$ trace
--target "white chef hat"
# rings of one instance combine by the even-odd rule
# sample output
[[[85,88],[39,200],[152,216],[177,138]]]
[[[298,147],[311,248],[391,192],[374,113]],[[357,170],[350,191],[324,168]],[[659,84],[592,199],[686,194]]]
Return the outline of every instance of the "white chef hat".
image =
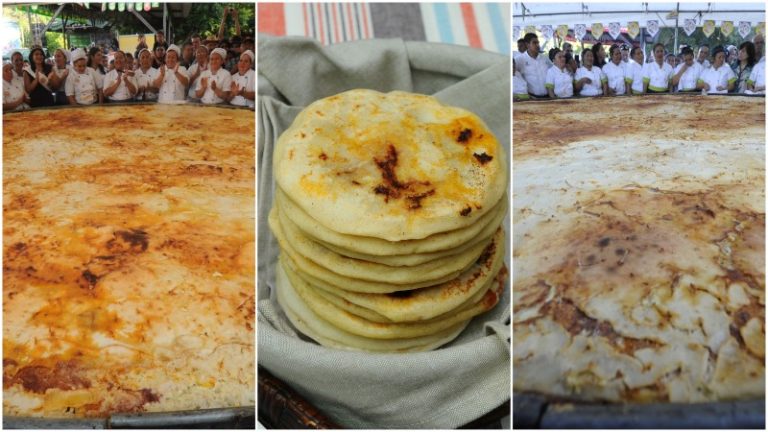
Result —
[[[82,59],[85,59],[87,56],[84,50],[80,48],[75,49],[71,54],[71,63],[74,65],[75,62]]]
[[[221,60],[226,60],[227,54],[225,49],[221,48],[216,48],[211,51],[211,55],[216,54],[217,54],[223,59]]]
[[[181,52],[180,48],[176,45],[175,44],[171,44],[166,50],[166,54],[169,51],[175,51],[177,55],[177,57],[179,57],[181,56]]]
[[[247,50],[243,52],[242,51],[241,56],[248,56],[250,59],[252,64],[255,60],[254,55],[254,54],[251,50]]]

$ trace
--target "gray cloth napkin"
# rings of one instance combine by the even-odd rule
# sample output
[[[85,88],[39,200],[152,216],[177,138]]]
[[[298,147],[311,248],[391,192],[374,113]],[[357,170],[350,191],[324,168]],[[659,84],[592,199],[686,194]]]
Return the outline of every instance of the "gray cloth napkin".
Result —
[[[259,35],[258,87],[259,101],[258,154],[259,174],[258,197],[258,362],[292,387],[341,425],[352,428],[454,428],[472,421],[510,399],[510,306],[509,285],[496,309],[475,319],[455,341],[435,351],[411,354],[377,354],[339,350],[322,347],[296,332],[276,303],[274,292],[274,273],[279,248],[265,221],[273,201],[274,183],[272,172],[273,147],[278,137],[290,124],[303,107],[318,99],[356,88],[367,88],[384,92],[399,90],[433,95],[444,103],[465,108],[479,115],[496,135],[509,155],[510,122],[510,61],[506,56],[459,46],[397,40],[368,40],[323,47],[313,40],[293,37],[277,38]]]

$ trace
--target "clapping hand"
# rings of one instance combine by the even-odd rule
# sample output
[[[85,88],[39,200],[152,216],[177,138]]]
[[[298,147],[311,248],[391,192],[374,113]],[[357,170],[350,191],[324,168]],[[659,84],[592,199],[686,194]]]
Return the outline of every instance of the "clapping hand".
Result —
[[[230,91],[232,94],[239,95],[239,90],[237,84],[234,82],[232,82]]]
[[[216,82],[215,80],[211,80],[211,84],[210,88],[215,92],[217,89]]]
[[[208,79],[207,77],[203,77],[202,79],[201,77],[201,83],[203,88],[206,88],[208,85]]]

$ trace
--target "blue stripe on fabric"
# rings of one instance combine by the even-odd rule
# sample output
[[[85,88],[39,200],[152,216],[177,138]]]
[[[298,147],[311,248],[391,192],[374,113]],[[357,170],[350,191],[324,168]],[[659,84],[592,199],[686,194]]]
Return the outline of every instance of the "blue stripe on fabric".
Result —
[[[344,16],[344,11],[343,4],[341,3],[337,3],[336,7],[338,7],[339,13],[340,24],[342,32],[342,41],[347,41],[346,28]]]
[[[488,3],[487,5],[490,19],[495,41],[499,52],[508,55],[510,54],[510,45],[507,34],[502,17],[502,13],[498,3]]]
[[[451,24],[447,5],[444,3],[434,3],[434,9],[436,22],[440,36],[440,42],[454,44],[454,37],[451,28]]]
[[[358,39],[364,39],[364,34],[361,26],[360,19],[360,10],[359,6],[356,2],[353,6],[354,6],[354,11],[356,26],[357,27]]]
[[[310,12],[310,18],[312,34],[313,39],[318,39],[319,41],[319,37],[316,30],[315,23],[314,5],[312,3],[308,3],[308,7]]]
[[[328,7],[333,5],[323,4],[323,9],[326,17],[328,40],[329,45],[333,43],[338,43],[339,41],[334,42],[333,38],[334,32],[333,24]]]

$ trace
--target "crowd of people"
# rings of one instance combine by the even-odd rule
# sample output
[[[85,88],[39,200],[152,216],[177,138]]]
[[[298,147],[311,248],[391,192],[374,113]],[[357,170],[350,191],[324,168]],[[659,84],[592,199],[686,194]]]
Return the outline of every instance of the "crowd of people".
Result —
[[[10,63],[3,64],[3,111],[11,111],[58,105],[89,105],[97,103],[143,101],[155,101],[159,103],[177,103],[189,101],[205,104],[226,104],[253,108],[255,98],[254,39],[235,36],[230,39],[210,37],[203,41],[199,35],[193,35],[179,47],[166,41],[163,32],[156,32],[154,45],[150,51],[143,35],[139,35],[137,48],[134,53],[117,50],[107,56],[103,47],[57,49],[52,58],[47,59],[41,46],[32,48],[26,62],[20,52],[11,53]]]
[[[764,37],[758,34],[750,41],[744,42],[738,46],[717,46],[712,49],[707,45],[699,46],[697,54],[690,46],[682,46],[679,56],[666,53],[665,46],[660,43],[654,45],[651,58],[646,61],[643,50],[639,47],[615,44],[610,47],[607,54],[602,44],[598,42],[580,56],[574,55],[572,45],[566,42],[562,49],[552,48],[547,55],[541,53],[537,34],[529,33],[518,41],[518,51],[514,56],[513,96],[515,100],[543,98],[564,98],[576,96],[602,96],[635,95],[654,93],[693,92],[708,94],[740,93],[745,94],[765,94],[765,72]]]

